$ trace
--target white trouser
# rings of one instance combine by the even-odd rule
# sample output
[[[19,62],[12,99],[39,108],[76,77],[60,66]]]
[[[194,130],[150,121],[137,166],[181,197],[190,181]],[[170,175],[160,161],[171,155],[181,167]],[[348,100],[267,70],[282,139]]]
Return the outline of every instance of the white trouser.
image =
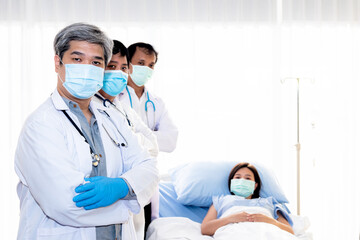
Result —
[[[144,238],[145,219],[144,214],[144,208],[141,208],[139,214],[134,215],[133,218],[135,230],[137,238],[137,240],[143,240]]]
[[[145,219],[144,212],[144,208],[142,208],[139,213],[140,214],[133,215],[133,219],[137,240],[144,240]],[[151,203],[151,221],[157,218],[159,218],[159,190],[158,185],[155,191],[155,192],[150,201]]]

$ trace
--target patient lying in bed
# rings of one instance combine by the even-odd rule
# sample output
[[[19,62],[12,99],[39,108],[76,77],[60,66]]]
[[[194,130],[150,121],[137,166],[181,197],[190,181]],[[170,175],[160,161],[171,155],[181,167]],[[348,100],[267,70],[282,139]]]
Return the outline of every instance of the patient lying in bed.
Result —
[[[214,219],[227,217],[234,214],[245,212],[250,215],[256,214],[268,216],[271,221],[279,221],[280,215],[291,225],[295,235],[282,229],[275,225],[260,221],[254,218],[253,222],[249,222],[245,221],[236,223],[230,223],[218,228],[212,236],[201,234],[201,224],[209,210],[209,207],[215,202],[215,198],[220,199],[221,196],[235,196],[230,193],[231,182],[232,176],[229,182],[229,174],[236,162],[206,162],[194,162],[178,166],[169,172],[170,175],[167,181],[162,181],[159,186],[159,201],[160,205],[159,210],[159,214],[160,218],[154,220],[150,225],[147,234],[147,240],[235,240],[243,239],[250,240],[313,240],[311,232],[307,231],[310,226],[309,218],[302,216],[298,216],[290,213],[285,206],[289,202],[281,188],[274,173],[267,167],[259,163],[253,162],[262,181],[254,179],[256,183],[260,183],[261,190],[255,186],[251,202],[245,199],[250,204],[236,204],[229,202],[229,205],[223,203],[221,209],[217,207],[216,214]],[[262,202],[258,205],[254,204],[259,199],[266,199],[270,197],[274,199],[280,204],[273,204],[272,200],[267,203]],[[242,192],[239,187],[231,190],[234,192]]]
[[[294,234],[292,227],[292,222],[286,210],[272,197],[264,198],[260,198],[259,194],[261,187],[261,181],[258,173],[255,167],[248,163],[240,163],[235,166],[229,174],[228,185],[231,193],[236,195],[217,196],[213,197],[213,204],[209,209],[201,225],[201,234],[213,236],[214,234],[215,239],[219,238],[227,239],[231,236],[236,236],[236,231],[241,229],[240,233],[245,239],[243,228],[253,235],[254,231],[248,231],[255,226],[255,230],[262,228],[269,228],[266,234],[271,234],[274,230],[279,229],[284,230],[280,233],[291,238],[291,234]],[[266,224],[249,225],[249,222],[264,223]],[[277,237],[279,237],[278,233],[274,233]]]

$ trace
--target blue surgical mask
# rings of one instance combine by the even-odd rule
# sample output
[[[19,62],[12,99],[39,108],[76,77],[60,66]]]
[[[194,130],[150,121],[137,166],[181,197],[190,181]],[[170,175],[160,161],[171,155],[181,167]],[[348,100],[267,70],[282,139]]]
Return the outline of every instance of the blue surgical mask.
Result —
[[[111,96],[115,96],[122,92],[126,86],[127,84],[128,74],[120,70],[106,70],[104,74],[103,88],[102,89],[103,91]]]
[[[130,74],[131,78],[136,85],[140,87],[141,86],[145,85],[150,78],[151,78],[154,70],[146,66],[134,65],[132,65],[132,69],[133,69],[132,73]]]
[[[244,197],[245,198],[246,198],[251,195],[252,195],[255,189],[255,181],[253,181],[245,179],[232,179],[231,182],[230,187],[230,191],[234,193],[235,195]]]
[[[65,64],[65,83],[61,78],[59,74],[60,79],[63,83],[63,85],[70,94],[79,99],[86,99],[90,98],[97,92],[102,88],[103,84],[104,73],[104,69],[100,67],[97,67],[93,65],[83,64]]]

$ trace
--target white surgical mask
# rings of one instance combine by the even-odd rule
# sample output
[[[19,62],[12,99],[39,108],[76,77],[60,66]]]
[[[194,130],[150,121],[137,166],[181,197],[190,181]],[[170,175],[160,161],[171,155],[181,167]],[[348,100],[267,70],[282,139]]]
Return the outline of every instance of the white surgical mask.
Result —
[[[136,85],[140,87],[141,86],[145,85],[152,76],[154,70],[146,66],[134,65],[132,65],[132,73],[130,74],[131,78]]]
[[[86,99],[90,98],[97,92],[101,89],[103,85],[104,69],[100,67],[97,67],[93,65],[85,64],[65,64],[65,82],[61,79],[60,75],[58,75],[60,79],[63,83],[63,85],[68,92],[75,97],[81,99]]]

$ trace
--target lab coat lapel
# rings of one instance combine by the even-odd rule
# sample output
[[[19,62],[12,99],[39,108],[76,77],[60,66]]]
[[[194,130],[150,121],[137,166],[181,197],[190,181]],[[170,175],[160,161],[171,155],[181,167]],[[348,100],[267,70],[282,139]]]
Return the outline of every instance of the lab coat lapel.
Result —
[[[52,93],[51,98],[52,101],[56,110],[58,110],[59,114],[63,115],[65,117],[63,113],[60,111],[65,110],[67,110],[66,111],[77,126],[81,129],[81,125],[77,117],[70,111],[69,110],[68,112],[69,108],[57,90],[56,88],[55,91]]]
[[[62,98],[56,88],[53,93],[51,95],[51,99],[55,107],[55,109],[60,110],[69,110],[68,106],[66,104]]]

